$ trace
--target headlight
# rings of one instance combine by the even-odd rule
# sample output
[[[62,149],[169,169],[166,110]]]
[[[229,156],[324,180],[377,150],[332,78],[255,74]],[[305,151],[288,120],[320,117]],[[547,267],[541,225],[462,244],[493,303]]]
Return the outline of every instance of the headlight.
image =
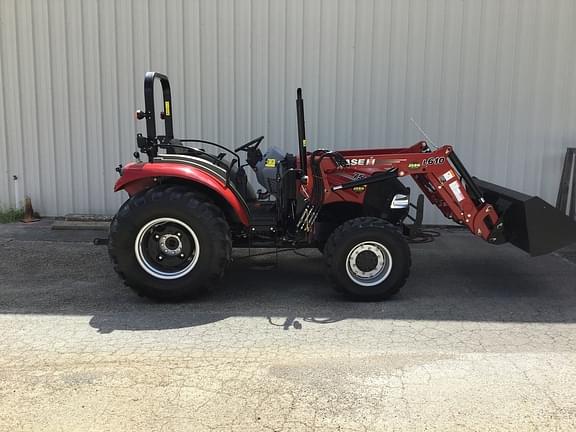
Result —
[[[409,207],[409,196],[404,194],[396,194],[393,198],[391,203],[390,206],[391,209],[404,209]]]

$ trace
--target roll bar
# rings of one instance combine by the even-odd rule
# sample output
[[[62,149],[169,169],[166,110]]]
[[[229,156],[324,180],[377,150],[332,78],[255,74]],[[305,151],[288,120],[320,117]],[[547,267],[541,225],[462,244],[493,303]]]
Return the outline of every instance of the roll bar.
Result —
[[[145,111],[140,110],[136,111],[136,119],[146,119],[146,130],[148,136],[144,137],[139,133],[137,139],[138,146],[142,151],[147,153],[151,160],[157,153],[156,144],[167,144],[174,138],[172,117],[173,113],[171,95],[170,84],[167,76],[157,72],[148,72],[145,74],[144,85]],[[160,80],[162,88],[164,109],[160,113],[160,118],[164,121],[165,131],[165,136],[157,136],[156,129],[156,121],[154,91],[154,86],[156,79]]]

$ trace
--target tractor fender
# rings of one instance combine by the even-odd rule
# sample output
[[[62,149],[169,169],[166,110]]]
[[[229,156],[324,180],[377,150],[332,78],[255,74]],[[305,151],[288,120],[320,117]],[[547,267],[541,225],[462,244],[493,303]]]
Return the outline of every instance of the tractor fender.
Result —
[[[240,222],[247,227],[250,224],[248,211],[245,204],[237,195],[231,186],[226,186],[225,182],[216,176],[197,168],[183,164],[157,162],[151,163],[138,162],[136,163],[131,163],[122,168],[121,172],[121,176],[117,181],[114,187],[115,192],[124,190],[131,196],[146,188],[152,187],[159,178],[175,178],[187,181],[187,182],[199,184],[211,190],[227,202]]]

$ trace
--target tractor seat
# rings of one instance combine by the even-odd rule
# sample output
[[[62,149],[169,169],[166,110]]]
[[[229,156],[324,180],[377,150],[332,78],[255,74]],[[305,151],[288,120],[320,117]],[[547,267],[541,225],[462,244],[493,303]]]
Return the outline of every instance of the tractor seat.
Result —
[[[252,202],[257,200],[257,195],[252,186],[248,181],[248,178],[246,173],[244,167],[239,167],[235,164],[230,173],[230,178],[234,186],[242,196],[246,202]]]
[[[239,167],[236,163],[230,168],[231,161],[227,160],[223,158],[219,158],[218,164],[224,169],[226,170],[230,169],[230,180],[235,188],[239,192],[246,202],[257,201],[257,195],[253,188],[248,181],[248,178],[246,173],[244,167]],[[203,157],[201,150],[200,154],[196,154],[197,157],[201,157],[213,163],[215,161],[211,158]]]
[[[248,181],[248,177],[243,166],[239,167],[236,163],[230,168],[231,161],[227,160],[223,158],[219,158],[218,164],[226,170],[230,169],[230,176],[230,180],[235,188],[239,192],[246,202],[257,201],[257,195],[253,188]],[[214,162],[212,159],[206,158],[212,162]]]
[[[218,165],[222,168],[226,170],[230,169],[230,180],[232,184],[244,199],[246,202],[257,201],[257,195],[253,188],[248,181],[248,178],[246,173],[244,167],[239,167],[236,163],[230,168],[231,161],[222,158],[218,161]],[[214,163],[213,158],[205,157],[201,154],[196,154],[196,156],[205,159],[210,162]]]
[[[224,170],[230,170],[230,182],[243,198],[246,202],[257,201],[257,194],[249,183],[246,173],[243,167],[240,167],[236,164],[230,169],[230,163],[231,162],[223,158],[216,162],[213,158],[207,156],[202,150],[194,148],[188,147],[186,148],[172,148],[170,152],[166,154],[159,155],[156,159],[176,161],[186,161],[190,157],[199,158],[211,163],[217,165]]]

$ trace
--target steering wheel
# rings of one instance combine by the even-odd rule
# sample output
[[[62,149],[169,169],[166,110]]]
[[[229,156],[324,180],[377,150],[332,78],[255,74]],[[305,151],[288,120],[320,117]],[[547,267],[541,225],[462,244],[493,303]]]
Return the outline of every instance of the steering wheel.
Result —
[[[250,149],[257,149],[264,138],[264,136],[260,136],[260,137],[254,139],[234,149],[235,152],[242,151],[247,151]]]

